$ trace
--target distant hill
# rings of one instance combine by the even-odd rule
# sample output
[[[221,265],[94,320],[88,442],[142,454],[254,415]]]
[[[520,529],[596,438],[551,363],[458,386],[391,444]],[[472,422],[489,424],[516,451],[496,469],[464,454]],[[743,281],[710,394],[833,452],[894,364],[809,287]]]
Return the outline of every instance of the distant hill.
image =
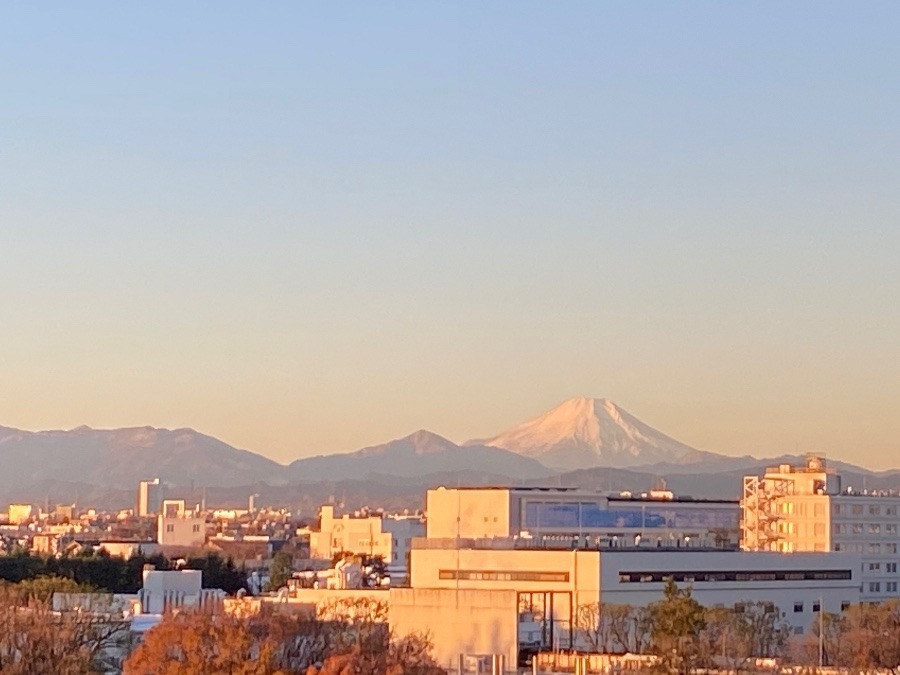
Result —
[[[389,442],[348,453],[302,458],[287,466],[190,429],[167,430],[148,427],[101,430],[84,427],[68,430],[29,432],[0,426],[0,512],[9,501],[91,504],[103,508],[126,508],[133,505],[138,481],[158,477],[174,487],[168,493],[197,504],[205,495],[209,506],[242,506],[250,494],[259,494],[257,504],[284,505],[312,514],[325,502],[344,503],[349,507],[421,508],[427,487],[442,485],[520,485],[575,486],[593,490],[644,492],[664,481],[676,494],[701,498],[740,498],[742,477],[781,463],[800,464],[804,458],[788,455],[767,459],[728,456],[696,450],[652,428],[607,399],[573,398],[539,417],[489,439],[459,445],[425,429]],[[860,490],[900,490],[900,470],[877,472],[830,459],[828,465],[842,473],[844,486]]]
[[[367,447],[352,453],[325,455],[297,460],[289,466],[289,475],[295,481],[357,479],[376,474],[404,477],[419,477],[431,474],[466,471],[478,474],[488,474],[514,480],[547,477],[554,473],[537,461],[500,448],[475,445],[462,446],[429,431],[419,430],[411,435],[376,446]]]
[[[535,458],[547,466],[563,470],[585,469],[600,466],[627,468],[663,463],[695,465],[708,461],[720,460],[726,463],[733,458],[695,449],[656,430],[607,399],[574,398],[564,402],[547,412],[514,428],[487,439],[475,440],[468,443],[503,448],[524,456]]]
[[[89,484],[111,488],[136,489],[138,481],[158,477],[169,483],[187,485],[193,482],[199,485],[233,486],[264,480],[274,484],[285,481],[283,466],[267,458],[249,451],[237,449],[219,440],[190,429],[169,430],[146,427],[100,430],[82,427],[66,431],[61,430],[32,432],[0,427],[0,488],[0,494],[6,494],[13,486],[49,480],[56,480]]]

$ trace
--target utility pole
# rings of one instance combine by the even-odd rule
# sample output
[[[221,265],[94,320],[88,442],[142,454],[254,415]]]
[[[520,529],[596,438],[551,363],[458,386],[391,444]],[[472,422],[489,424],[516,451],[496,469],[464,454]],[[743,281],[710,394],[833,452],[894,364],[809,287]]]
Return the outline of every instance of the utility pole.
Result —
[[[823,597],[820,595],[819,610],[819,642],[818,646],[819,666],[821,669],[824,665],[824,606]]]

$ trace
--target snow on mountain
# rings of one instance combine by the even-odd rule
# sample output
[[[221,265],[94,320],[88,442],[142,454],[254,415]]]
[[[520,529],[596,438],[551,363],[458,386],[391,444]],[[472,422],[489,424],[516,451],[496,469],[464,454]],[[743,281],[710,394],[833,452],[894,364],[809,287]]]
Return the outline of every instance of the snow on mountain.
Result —
[[[694,449],[654,429],[607,399],[573,398],[562,403],[549,411],[510,430],[488,439],[470,441],[469,443],[503,448],[521,455],[537,459],[547,466],[567,470],[581,469],[599,466],[634,467],[662,463],[693,464],[722,456]]]

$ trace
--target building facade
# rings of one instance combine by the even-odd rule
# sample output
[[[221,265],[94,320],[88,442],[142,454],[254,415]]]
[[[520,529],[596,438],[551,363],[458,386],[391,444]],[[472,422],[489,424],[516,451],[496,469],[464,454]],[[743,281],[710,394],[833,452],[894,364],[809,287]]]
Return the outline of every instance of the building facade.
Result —
[[[659,547],[701,545],[712,548],[737,549],[740,537],[740,509],[737,500],[700,500],[680,498],[667,491],[656,491],[640,496],[625,494],[606,494],[571,488],[451,488],[441,487],[427,491],[427,537],[432,538],[454,538],[473,539],[521,537],[535,539],[577,539],[603,548],[625,546]]]
[[[164,496],[164,487],[159,478],[149,481],[140,481],[138,488],[138,493],[136,513],[139,517],[149,517],[158,515],[161,509]]]
[[[900,496],[888,493],[855,492],[851,489],[843,489],[841,476],[827,467],[824,458],[811,455],[803,466],[783,465],[767,468],[763,476],[748,476],[744,478],[741,506],[741,549],[749,551],[774,551],[784,553],[807,552],[846,552],[860,555],[862,600],[877,601],[900,596],[898,590],[900,557],[898,553],[900,518]]]
[[[425,526],[420,516],[386,515],[370,515],[359,517],[345,514],[340,517],[335,516],[333,506],[323,506],[320,511],[320,524],[318,530],[309,532],[310,548],[310,558],[331,559],[336,555],[342,553],[381,557],[389,568],[401,572],[408,568],[408,555],[412,539],[425,535]]]
[[[161,546],[198,547],[203,545],[206,540],[206,523],[205,516],[186,509],[184,500],[163,500],[161,513],[157,516],[157,541]]]

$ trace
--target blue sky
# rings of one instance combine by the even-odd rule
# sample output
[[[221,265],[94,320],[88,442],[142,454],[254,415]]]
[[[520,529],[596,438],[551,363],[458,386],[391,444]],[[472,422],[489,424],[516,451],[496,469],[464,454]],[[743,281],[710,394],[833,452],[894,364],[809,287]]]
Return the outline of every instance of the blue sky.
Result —
[[[818,450],[878,467],[896,465],[900,427],[900,271],[900,50],[896,38],[900,9],[895,3],[349,3],[333,6],[156,3],[150,6],[10,3],[0,8],[0,390],[0,424],[30,428],[139,425],[190,426],[280,459],[360,447],[426,427],[456,440],[489,435],[575,395],[607,396],[666,433],[698,447],[728,453]]]

